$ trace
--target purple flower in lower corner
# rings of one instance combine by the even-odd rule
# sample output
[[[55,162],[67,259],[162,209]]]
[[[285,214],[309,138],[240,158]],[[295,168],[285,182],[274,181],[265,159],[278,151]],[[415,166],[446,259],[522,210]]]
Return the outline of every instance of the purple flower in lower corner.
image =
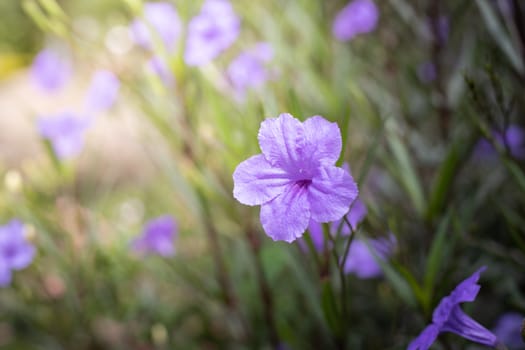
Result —
[[[238,165],[233,174],[234,185],[233,194],[238,201],[247,205],[261,205],[260,217],[262,225],[267,235],[273,239],[291,242],[302,236],[311,220],[318,222],[329,222],[341,219],[347,212],[358,194],[358,188],[350,174],[343,169],[335,166],[342,149],[341,133],[336,123],[332,123],[320,116],[313,116],[302,122],[285,112],[277,118],[269,118],[262,122],[258,134],[259,143],[262,153],[251,157]]]
[[[256,46],[242,53],[230,63],[227,69],[227,75],[238,97],[242,99],[249,88],[257,88],[263,85],[269,78],[269,72],[265,64],[272,59],[273,51],[270,45],[266,43],[258,43]]]
[[[177,226],[175,220],[168,215],[158,217],[147,222],[143,230],[141,235],[132,241],[132,249],[143,254],[155,254],[166,257],[173,256],[175,252],[174,240],[177,234]]]
[[[173,51],[182,30],[182,26],[181,21],[175,8],[170,2],[150,2],[144,4],[144,20],[138,19],[134,20],[131,25],[131,32],[136,43],[146,49],[152,49],[156,34],[168,51]]]
[[[497,321],[496,325],[493,330],[493,332],[497,337],[499,341],[503,343],[507,346],[509,350],[525,350],[525,343],[520,333],[521,328],[525,321],[525,315],[520,314],[515,312],[509,312],[502,315]]]
[[[71,76],[72,72],[72,67],[69,59],[57,52],[50,49],[44,49],[34,58],[31,69],[32,77],[35,83],[42,89],[49,92],[55,92],[64,86]]]
[[[85,104],[86,114],[91,116],[104,111],[112,107],[117,97],[120,86],[120,82],[116,76],[112,72],[105,70],[98,70],[94,74],[85,99]]]
[[[379,11],[375,3],[371,0],[354,0],[347,4],[337,15],[333,23],[332,32],[336,39],[343,41],[347,41],[353,39],[356,35],[371,32],[376,28],[379,17]]]
[[[480,275],[486,268],[485,266],[479,269],[472,275],[457,286],[448,296],[443,298],[433,312],[432,323],[424,329],[420,335],[409,344],[408,350],[424,350],[429,349],[437,337],[442,332],[451,332],[459,335],[464,338],[477,343],[493,347],[497,344],[497,337],[491,332],[462,311],[460,307],[461,303],[474,301],[480,289],[478,282]]]
[[[20,270],[26,268],[32,261],[36,251],[34,247],[25,240],[23,225],[19,220],[12,220],[5,225],[0,226],[0,288],[10,284],[13,270]]]
[[[59,159],[69,159],[79,154],[83,147],[85,133],[89,124],[88,118],[82,117],[70,112],[63,112],[58,114],[40,117],[37,121],[37,125],[39,133],[42,137],[50,141],[53,150]]]
[[[191,19],[188,26],[188,34],[184,56],[185,63],[192,66],[200,66],[209,62],[230,46],[238,37],[240,29],[240,21],[229,1],[225,0],[206,0],[203,5],[201,11],[198,15]]]

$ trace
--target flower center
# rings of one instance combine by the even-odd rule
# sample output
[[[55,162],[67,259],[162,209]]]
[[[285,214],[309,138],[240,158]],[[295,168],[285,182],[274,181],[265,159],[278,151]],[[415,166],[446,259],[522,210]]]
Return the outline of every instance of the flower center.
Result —
[[[312,182],[312,180],[308,179],[302,179],[304,180],[299,180],[295,183],[301,188],[307,188]]]

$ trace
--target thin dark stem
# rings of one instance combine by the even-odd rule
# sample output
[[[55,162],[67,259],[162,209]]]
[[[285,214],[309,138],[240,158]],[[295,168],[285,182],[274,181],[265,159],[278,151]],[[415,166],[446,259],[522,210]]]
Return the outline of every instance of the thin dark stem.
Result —
[[[340,269],[343,270],[347,259],[350,248],[351,245],[355,236],[355,234],[351,224],[348,219],[346,215],[343,218],[349,227],[351,231],[351,233],[346,245],[344,252],[344,254],[341,262],[340,263]]]
[[[211,253],[216,267],[218,281],[222,291],[225,304],[232,309],[237,309],[237,301],[234,295],[232,284],[227,271],[221,246],[219,240],[218,234],[209,218],[209,215],[204,215],[205,221],[206,232],[210,246]],[[201,202],[203,207],[207,208],[207,205],[203,199]],[[206,208],[204,212],[208,212]]]
[[[335,248],[331,249],[337,268],[341,285],[340,302],[341,300],[341,312],[342,334],[338,334],[337,344],[340,349],[346,349],[346,336],[345,332],[348,319],[348,310],[346,296],[347,293],[346,278],[344,271],[344,265],[340,263],[344,259],[344,255],[341,259],[338,255],[335,246],[336,241],[332,235],[328,232],[325,232],[325,235],[334,247]]]
[[[254,263],[256,271],[258,287],[263,303],[263,308],[264,318],[269,331],[270,339],[273,348],[277,350],[280,343],[276,325],[275,322],[273,296],[269,287],[267,279],[265,275],[263,266],[261,262],[260,253],[260,240],[255,230],[251,226],[247,231],[247,240],[253,254]]]
[[[450,125],[451,112],[447,102],[447,95],[443,77],[442,52],[447,38],[442,37],[440,18],[440,0],[432,0],[429,10],[429,15],[433,40],[431,50],[432,60],[434,64],[436,74],[435,85],[436,90],[440,98],[438,102],[437,110],[439,118],[441,136],[445,141],[448,137]]]

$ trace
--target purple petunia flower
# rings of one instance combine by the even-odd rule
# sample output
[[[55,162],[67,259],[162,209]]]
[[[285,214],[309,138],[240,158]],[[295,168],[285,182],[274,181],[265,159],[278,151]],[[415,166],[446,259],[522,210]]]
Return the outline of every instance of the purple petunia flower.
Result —
[[[258,43],[256,46],[242,53],[233,60],[228,67],[227,72],[228,77],[239,98],[242,99],[249,88],[256,88],[262,86],[268,79],[269,73],[265,65],[273,56],[273,51],[270,45],[266,43]]]
[[[466,339],[485,345],[494,347],[497,343],[497,339],[495,335],[463,312],[460,306],[461,303],[474,301],[479,291],[480,287],[477,283],[481,273],[487,268],[484,266],[458,285],[448,296],[443,298],[433,312],[432,323],[424,329],[420,335],[409,344],[408,350],[425,350],[430,347],[441,332],[451,332],[459,335]]]
[[[517,159],[525,159],[525,131],[520,126],[514,125],[510,125],[503,134],[497,131],[493,131],[492,135],[498,145],[499,145],[504,149],[507,144],[510,154]],[[477,145],[474,154],[478,157],[492,156],[496,154],[496,151],[491,143],[485,139],[481,139]]]
[[[137,19],[132,22],[131,27],[131,32],[136,43],[146,49],[151,50],[153,47],[153,43],[156,39],[154,35],[157,35],[168,51],[173,51],[175,47],[182,30],[182,26],[181,21],[176,10],[172,4],[167,2],[151,2],[144,4],[144,20]]]
[[[394,235],[390,233],[389,237],[387,238],[372,239],[368,240],[368,246],[363,240],[355,239],[351,244],[344,266],[344,272],[348,274],[353,273],[358,277],[362,279],[367,279],[377,277],[382,275],[382,271],[381,266],[377,259],[386,260],[391,254],[396,244],[396,240]]]
[[[32,77],[35,82],[42,90],[50,92],[55,92],[65,85],[71,76],[72,72],[72,67],[70,61],[65,57],[50,49],[44,49],[34,58],[32,65]]]
[[[175,220],[170,215],[165,215],[148,221],[145,226],[141,235],[132,242],[132,249],[140,253],[147,254],[157,254],[166,257],[173,256],[175,253],[174,240],[176,238],[177,228]]]
[[[379,17],[379,11],[373,0],[354,0],[347,4],[337,15],[333,23],[332,32],[336,39],[343,41],[347,41],[353,39],[356,35],[373,31],[376,28]]]
[[[26,268],[33,260],[35,253],[35,248],[25,240],[23,232],[23,224],[17,220],[12,220],[4,226],[0,226],[0,287],[4,287],[10,284],[13,270],[20,270]]]
[[[88,119],[76,115],[70,112],[63,112],[58,114],[54,115],[40,117],[37,122],[38,131],[42,137],[49,140],[55,153],[59,159],[69,159],[79,154],[82,149],[84,142],[84,135],[88,125]]]
[[[276,118],[269,118],[262,122],[259,131],[258,138],[262,153],[251,157],[238,165],[233,174],[234,186],[233,195],[240,202],[247,205],[261,205],[260,219],[265,232],[274,240],[293,241],[304,233],[311,219],[318,222],[329,222],[338,220],[346,214],[358,194],[357,186],[350,174],[335,165],[342,148],[342,141],[339,127],[320,116],[313,116],[302,123],[290,114],[285,113]]]
[[[169,67],[163,59],[157,56],[153,56],[148,63],[148,67],[162,82],[166,87],[173,87],[175,84],[175,79]]]
[[[100,70],[95,73],[93,77],[85,99],[86,114],[91,116],[97,113],[100,113],[110,108],[114,103],[117,97],[120,86],[120,83],[118,79],[112,72],[105,70]]]
[[[525,350],[525,343],[522,338],[520,332],[521,326],[525,319],[525,316],[515,312],[509,312],[502,315],[498,320],[493,332],[501,342],[505,344],[510,350]]]
[[[206,0],[202,8],[200,13],[189,22],[188,33],[184,58],[187,65],[194,66],[200,66],[209,62],[230,46],[237,38],[240,30],[240,21],[228,0]]]

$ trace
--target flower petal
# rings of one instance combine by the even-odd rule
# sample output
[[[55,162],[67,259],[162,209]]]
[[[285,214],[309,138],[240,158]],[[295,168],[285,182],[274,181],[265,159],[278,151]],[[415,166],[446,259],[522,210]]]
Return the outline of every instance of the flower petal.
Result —
[[[312,148],[310,152],[312,159],[325,163],[328,165],[333,165],[339,159],[342,148],[342,142],[341,133],[337,123],[330,122],[320,116],[314,116],[307,119],[303,124],[308,146]]]
[[[11,283],[12,275],[11,271],[3,261],[0,261],[0,287],[5,287],[9,285]]]
[[[469,277],[463,281],[451,292],[450,296],[455,303],[470,302],[474,301],[480,289],[480,285],[477,283],[480,277],[480,274],[487,268],[484,266],[479,269],[473,274]]]
[[[8,261],[10,268],[16,270],[20,270],[25,268],[30,265],[32,261],[36,251],[34,247],[30,245],[25,242],[21,243],[17,248],[16,254],[12,257],[10,257]]]
[[[312,182],[308,188],[308,197],[313,220],[320,222],[327,222],[341,219],[348,211],[351,204],[358,195],[358,188],[352,177],[347,172],[340,168],[333,166],[319,167],[319,172],[312,180]]]
[[[457,304],[452,310],[448,319],[441,329],[443,331],[448,331],[457,334],[466,339],[485,345],[492,347],[496,345],[497,339],[495,335],[462,311],[460,307]]]
[[[417,338],[412,341],[408,346],[407,350],[425,350],[429,349],[439,334],[439,330],[437,326],[431,324],[424,329]]]
[[[262,205],[260,216],[262,225],[266,233],[274,240],[282,240],[290,243],[303,234],[307,228],[310,218],[310,211],[306,188],[297,184],[287,186],[286,191],[271,201]]]
[[[285,191],[286,188],[291,182],[287,174],[283,169],[276,167],[272,167],[267,161],[263,155],[257,155],[251,157],[238,165],[233,174],[234,185],[233,194],[238,201],[246,205],[260,205],[273,199]]]
[[[382,271],[381,267],[365,242],[358,239],[355,239],[352,243],[345,263],[344,270],[345,273],[355,273],[359,278],[364,279],[373,278],[381,275]]]
[[[291,173],[300,172],[300,169],[304,162],[305,135],[303,125],[301,122],[288,113],[283,113],[277,118],[268,118],[262,122],[259,130],[258,137],[260,147],[265,157],[270,164],[289,170]]]

